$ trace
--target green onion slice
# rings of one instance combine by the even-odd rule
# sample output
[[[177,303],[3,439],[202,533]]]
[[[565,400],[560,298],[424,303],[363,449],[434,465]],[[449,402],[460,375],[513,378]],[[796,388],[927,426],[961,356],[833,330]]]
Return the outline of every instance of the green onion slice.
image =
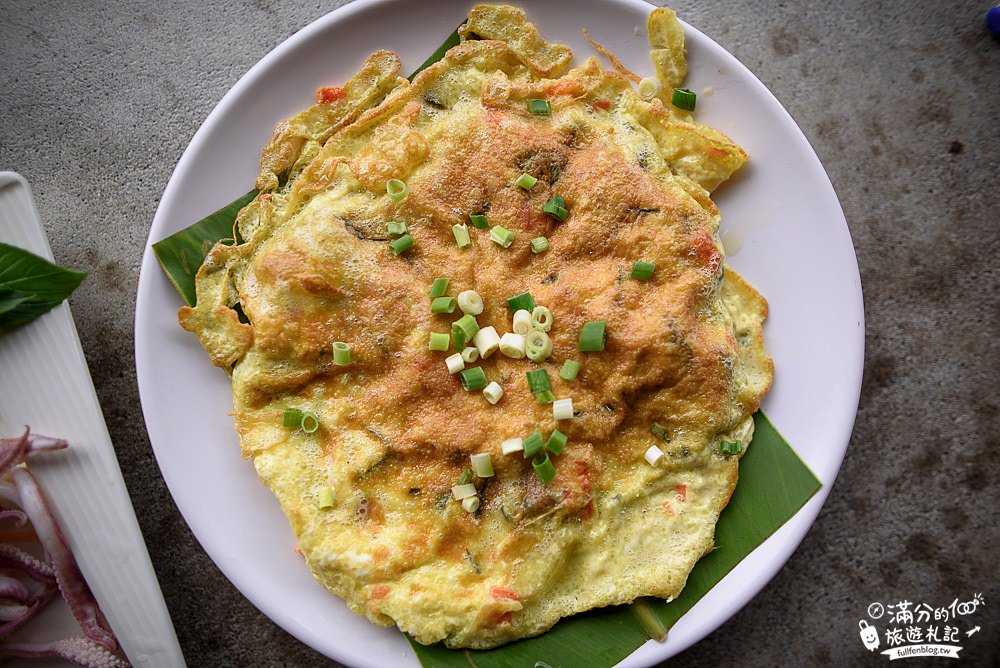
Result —
[[[478,229],[488,229],[489,225],[485,214],[471,213],[470,212],[469,217],[473,225]]]
[[[460,475],[455,486],[467,484],[472,482],[473,476],[473,471],[469,468],[465,468]]]
[[[538,362],[543,361],[551,355],[553,347],[551,339],[545,332],[538,329],[532,329],[525,337],[525,354],[528,359]]]
[[[734,442],[723,440],[720,443],[720,449],[723,454],[728,455],[739,455],[741,451],[741,445],[739,441]]]
[[[404,234],[404,235],[392,241],[389,245],[394,255],[398,256],[411,249],[414,244],[413,238],[408,234]]]
[[[523,173],[515,180],[514,185],[526,190],[530,190],[537,182],[538,179],[527,173]]]
[[[475,513],[479,508],[481,504],[480,500],[478,496],[470,496],[463,499],[461,503],[463,510],[470,514]]]
[[[407,233],[408,229],[407,225],[403,222],[392,221],[387,223],[387,234],[394,236],[398,236]]]
[[[484,304],[482,298],[479,293],[473,290],[464,290],[458,296],[458,306],[464,313],[476,316],[480,315],[484,309]]]
[[[660,82],[654,77],[646,77],[641,79],[638,86],[638,93],[641,99],[648,101],[657,96],[660,91]]]
[[[510,310],[515,313],[519,310],[526,310],[531,313],[536,306],[536,305],[532,296],[529,292],[525,292],[507,299],[507,304]]]
[[[536,254],[542,253],[550,249],[550,244],[547,238],[543,236],[531,239],[530,244],[532,252]]]
[[[429,295],[432,299],[443,296],[446,294],[449,284],[449,278],[435,278],[432,285]]]
[[[475,317],[470,314],[465,314],[452,324],[453,334],[457,330],[461,331],[465,342],[471,341],[480,329],[476,321]],[[464,347],[458,350],[464,349]]]
[[[402,201],[408,195],[408,186],[402,180],[396,179],[391,179],[386,182],[386,189],[387,193],[393,201],[398,202]]]
[[[471,245],[471,239],[468,228],[465,224],[457,224],[452,226],[453,234],[457,245],[459,249],[464,249]]]
[[[302,431],[308,434],[311,434],[317,431],[320,425],[318,417],[312,411],[302,411],[302,415],[300,424]]]
[[[346,366],[352,364],[351,348],[347,343],[341,342],[333,342],[333,350],[334,364],[338,366]]]
[[[640,261],[636,261],[633,266],[630,275],[631,278],[638,280],[646,281],[650,280],[655,269],[655,263]]]
[[[523,439],[523,457],[527,459],[541,452],[544,446],[543,436],[538,430],[529,436]]]
[[[433,332],[429,336],[428,349],[432,351],[447,351],[450,344],[450,338],[448,334]]]
[[[460,373],[460,376],[463,388],[467,391],[473,391],[483,389],[487,384],[487,379],[485,373],[479,366],[465,369]]]
[[[662,440],[667,441],[669,440],[669,432],[667,428],[663,425],[655,421],[650,424],[650,431],[653,435]]]
[[[564,197],[558,195],[553,195],[543,206],[543,212],[559,220],[560,222],[565,221],[568,215],[568,211],[565,207]]]
[[[327,486],[320,489],[318,496],[317,504],[319,508],[324,509],[333,507],[334,503],[334,498],[333,489]]]
[[[547,369],[537,369],[526,372],[526,374],[529,390],[533,395],[539,392],[551,390],[551,385]]]
[[[674,88],[672,94],[672,104],[681,109],[688,111],[694,111],[696,104],[696,94],[691,90],[684,88]]]
[[[532,465],[538,477],[543,484],[550,482],[556,476],[556,470],[547,453],[534,458]]]
[[[471,346],[467,346],[462,350],[461,355],[462,358],[465,363],[473,363],[479,360],[480,354],[478,348]]]
[[[431,305],[431,312],[435,314],[445,313],[449,314],[454,312],[458,301],[453,297],[443,296],[434,298]]]
[[[470,456],[472,468],[476,475],[482,478],[493,477],[494,473],[491,456],[489,453],[478,453]]]
[[[550,331],[553,321],[551,312],[547,307],[541,306],[536,306],[531,313],[531,328],[546,332]]]
[[[297,428],[301,426],[302,418],[302,410],[294,408],[286,408],[283,413],[283,418],[282,423],[284,427],[293,428]]]
[[[566,360],[563,365],[559,373],[560,378],[567,381],[571,381],[576,380],[581,366],[579,362],[575,360]]]
[[[567,435],[566,435],[557,429],[553,431],[545,445],[545,449],[552,454],[558,456],[562,451],[566,444],[568,439]]]
[[[592,352],[603,351],[605,347],[606,337],[606,321],[592,321],[586,323],[580,332],[578,343],[578,350],[582,352]]]
[[[512,245],[515,233],[500,226],[495,226],[490,229],[490,239],[502,247],[507,248]]]
[[[551,115],[552,111],[551,106],[548,100],[540,99],[529,99],[527,102],[529,112],[534,115]]]
[[[475,485],[471,483],[464,483],[452,487],[452,493],[455,499],[460,501],[477,495],[477,491]]]

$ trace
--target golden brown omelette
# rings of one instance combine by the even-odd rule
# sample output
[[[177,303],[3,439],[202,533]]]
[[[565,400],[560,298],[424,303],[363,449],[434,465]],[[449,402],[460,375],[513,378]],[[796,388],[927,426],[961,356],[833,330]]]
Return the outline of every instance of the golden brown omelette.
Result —
[[[762,347],[766,302],[725,264],[718,237],[719,211],[708,195],[747,159],[742,149],[671,103],[670,90],[684,78],[683,34],[672,12],[655,9],[649,20],[658,87],[640,97],[621,65],[606,71],[594,57],[570,70],[571,50],[546,41],[517,8],[478,6],[460,31],[464,40],[410,83],[400,77],[398,56],[376,52],[346,85],[319,90],[316,105],[279,125],[262,155],[258,197],[238,216],[239,243],[214,247],[197,276],[197,307],[180,309],[181,325],[198,335],[214,362],[232,374],[235,423],[245,455],[282,504],[312,573],[353,609],[381,625],[395,625],[421,642],[480,649],[543,632],[564,616],[649,595],[669,599],[679,594],[694,563],[713,546],[714,526],[736,483],[738,460],[752,434],[752,416],[771,382],[772,366]]]

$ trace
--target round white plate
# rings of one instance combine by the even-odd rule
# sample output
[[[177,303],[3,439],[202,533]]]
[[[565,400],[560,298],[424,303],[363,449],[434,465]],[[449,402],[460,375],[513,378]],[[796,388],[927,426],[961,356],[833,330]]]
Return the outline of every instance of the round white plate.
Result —
[[[859,273],[846,222],[826,173],[799,128],[769,91],[739,61],[698,31],[688,26],[689,88],[699,93],[698,119],[722,130],[747,149],[752,158],[740,174],[717,192],[729,263],[755,285],[771,303],[765,337],[776,368],[776,381],[763,409],[825,486],[793,519],[748,557],[676,624],[665,643],[648,642],[621,665],[648,666],[678,653],[725,622],[776,574],[812,524],[832,485],[846,449],[857,408],[863,361],[863,309]],[[275,499],[258,481],[251,465],[242,459],[230,417],[231,399],[229,379],[211,364],[195,337],[178,327],[175,311],[181,303],[147,245],[143,260],[136,309],[136,359],[139,388],[148,432],[160,467],[174,500],[199,541],[225,575],[272,620],[321,653],[351,666],[419,665],[399,632],[375,627],[317,584],[293,550],[296,542]],[[276,123],[311,104],[316,87],[344,82],[373,50],[385,48],[398,52],[408,73],[420,65],[461,22],[472,2],[449,0],[432,3],[360,0],[328,14],[285,41],[250,70],[218,104],[187,147],[165,190],[148,239],[156,242],[245,193],[254,183],[260,151]],[[583,27],[639,74],[651,74],[645,25],[651,6],[639,0],[586,0],[574,3],[572,13],[561,3],[525,0],[519,3],[548,38],[571,45],[579,61],[594,53],[580,32]]]

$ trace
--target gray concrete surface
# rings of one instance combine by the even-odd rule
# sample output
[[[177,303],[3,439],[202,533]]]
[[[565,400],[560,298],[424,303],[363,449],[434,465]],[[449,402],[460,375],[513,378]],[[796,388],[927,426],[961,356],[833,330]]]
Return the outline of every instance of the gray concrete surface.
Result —
[[[867,317],[866,372],[857,423],[843,469],[822,514],[796,554],[765,590],[731,621],[671,663],[682,666],[883,665],[887,658],[868,654],[859,643],[857,623],[869,601],[909,600],[941,605],[982,591],[987,606],[980,634],[966,640],[959,665],[1000,665],[1000,599],[998,505],[998,315],[997,284],[1000,130],[1000,46],[983,25],[989,1],[849,2],[754,0],[738,3],[683,1],[673,3],[681,15],[739,57],[782,101],[815,147],[841,199],[860,261]],[[144,533],[185,653],[191,666],[317,666],[326,661],[275,626],[240,595],[201,550],[169,499],[144,430],[136,386],[133,352],[133,312],[140,257],[160,194],[187,142],[220,97],[253,63],[294,31],[342,3],[256,0],[215,3],[4,1],[0,10],[0,168],[20,171],[31,183],[58,262],[94,273],[70,300],[99,396]]]

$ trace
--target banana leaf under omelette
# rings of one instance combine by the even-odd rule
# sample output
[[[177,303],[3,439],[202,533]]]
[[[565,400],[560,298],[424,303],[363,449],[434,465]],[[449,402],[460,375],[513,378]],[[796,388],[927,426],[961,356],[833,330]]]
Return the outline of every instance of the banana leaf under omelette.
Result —
[[[279,124],[262,155],[257,197],[238,215],[238,244],[216,244],[196,275],[197,303],[180,311],[181,326],[197,334],[213,361],[232,375],[235,423],[244,454],[282,504],[309,567],[319,581],[377,624],[396,625],[420,642],[483,649],[543,632],[565,616],[646,596],[675,598],[697,560],[713,548],[714,527],[737,482],[739,457],[752,437],[753,415],[770,385],[774,369],[762,346],[766,301],[728,267],[718,238],[719,212],[709,194],[747,159],[743,149],[659,95],[642,100],[621,68],[607,71],[592,57],[571,70],[569,47],[546,42],[518,8],[478,6],[460,31],[464,41],[409,82],[399,76],[400,58],[389,52],[374,53],[347,84],[318,91],[316,105]],[[538,362],[496,353],[472,363],[504,391],[495,406],[478,390],[466,391],[444,361],[457,351],[429,351],[431,333],[449,334],[461,313],[432,313],[428,294],[435,278],[449,278],[448,296],[475,289],[485,303],[475,325],[505,333],[513,329],[507,298],[526,292],[552,313],[550,356]],[[660,37],[653,53],[664,92],[683,78],[683,39],[672,11],[654,10],[649,33]],[[502,455],[501,442],[559,430],[568,437],[564,450],[548,453],[556,474],[548,481],[521,452]],[[476,454],[490,454],[494,476],[471,476],[478,507],[469,512],[452,492]],[[530,391],[526,372],[547,369],[555,399],[572,399],[573,417],[556,421],[552,405]],[[581,353],[578,338],[587,322],[606,322],[604,350]],[[285,426],[286,411],[309,411],[318,418],[318,430]],[[389,223],[404,223],[413,247],[394,251]],[[631,276],[636,261],[656,264],[648,281]],[[335,364],[334,342],[350,345],[350,364]],[[575,381],[558,375],[567,359],[581,363]],[[465,225],[472,243],[461,249],[456,242],[454,225]],[[386,192],[390,179],[406,184],[403,198]],[[545,236],[550,248],[535,253],[529,241]],[[477,229],[469,215],[484,216],[490,229]]]

